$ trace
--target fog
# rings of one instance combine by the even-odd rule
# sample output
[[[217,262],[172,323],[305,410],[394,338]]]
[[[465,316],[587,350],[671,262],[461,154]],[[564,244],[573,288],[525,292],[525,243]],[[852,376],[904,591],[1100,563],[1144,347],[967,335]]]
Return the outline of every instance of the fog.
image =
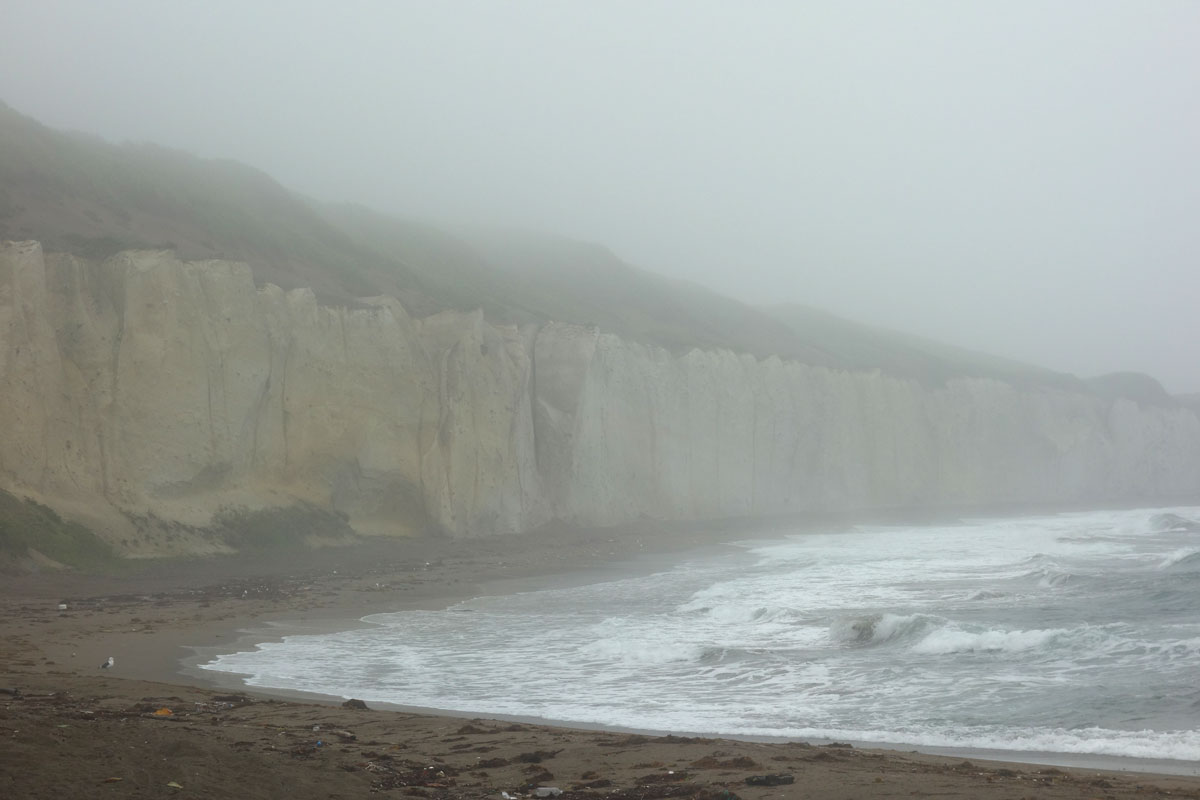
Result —
[[[1193,2],[759,2],[338,2],[50,2],[6,4],[0,63],[0,99],[49,125],[242,160],[311,196],[435,220],[513,225],[601,242],[633,264],[688,279],[750,303],[793,302],[1086,376],[1116,370],[1148,371],[1174,392],[1200,392],[1200,54],[1200,4]]]

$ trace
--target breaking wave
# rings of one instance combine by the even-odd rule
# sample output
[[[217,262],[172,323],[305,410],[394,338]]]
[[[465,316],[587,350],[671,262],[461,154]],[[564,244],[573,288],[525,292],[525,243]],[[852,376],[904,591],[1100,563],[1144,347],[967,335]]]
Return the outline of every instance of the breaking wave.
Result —
[[[975,633],[961,630],[945,629],[931,633],[911,648],[914,652],[935,655],[975,652],[993,652],[1018,653],[1047,647],[1070,632],[1062,629],[1008,631],[1002,630],[991,630]]]
[[[1200,532],[1200,522],[1174,513],[1161,513],[1151,517],[1149,526],[1152,531],[1161,532]]]
[[[866,646],[912,640],[921,636],[932,628],[945,624],[945,619],[925,614],[901,615],[884,613],[839,618],[830,626],[829,633],[830,639],[837,643],[855,646]]]
[[[991,600],[1004,598],[1010,595],[1005,592],[989,589],[978,589],[967,593],[964,599],[968,601],[974,601]]]
[[[839,618],[830,626],[829,637],[831,641],[847,646],[864,647],[887,645],[902,645],[915,654],[933,655],[982,652],[1018,653],[1048,647],[1071,636],[1076,632],[1065,629],[1008,630],[994,629],[973,631],[965,629],[941,617],[923,614],[903,615],[886,613]]]
[[[1185,571],[1200,571],[1200,549],[1190,548],[1184,548],[1170,554],[1160,563],[1158,568],[1162,570]]]

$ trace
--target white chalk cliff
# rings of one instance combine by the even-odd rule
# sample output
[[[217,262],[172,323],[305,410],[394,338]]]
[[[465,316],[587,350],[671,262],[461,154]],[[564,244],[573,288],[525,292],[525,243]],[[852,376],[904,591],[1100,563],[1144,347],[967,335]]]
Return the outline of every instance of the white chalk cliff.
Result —
[[[494,327],[477,311],[414,319],[392,298],[371,298],[355,309],[320,306],[311,291],[256,288],[247,266],[224,261],[181,262],[167,252],[126,252],[100,263],[44,252],[37,242],[0,244],[0,487],[96,518],[108,509],[204,526],[220,507],[273,507],[301,501],[344,512],[363,531],[400,534],[433,525],[455,535],[474,536],[530,529],[555,518],[584,525],[612,525],[644,515],[674,519],[769,515],[810,510],[1031,502],[1073,503],[1200,496],[1200,422],[1193,410],[981,379],[954,379],[937,389],[877,372],[849,372],[721,351],[695,351],[679,356],[574,324]]]

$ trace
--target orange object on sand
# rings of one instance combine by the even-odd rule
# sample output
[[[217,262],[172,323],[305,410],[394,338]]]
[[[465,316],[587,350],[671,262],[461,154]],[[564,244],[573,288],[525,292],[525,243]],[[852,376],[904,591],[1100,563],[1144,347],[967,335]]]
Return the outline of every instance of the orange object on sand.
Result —
[[[163,707],[152,713],[155,716],[169,716],[174,714],[169,708]]]

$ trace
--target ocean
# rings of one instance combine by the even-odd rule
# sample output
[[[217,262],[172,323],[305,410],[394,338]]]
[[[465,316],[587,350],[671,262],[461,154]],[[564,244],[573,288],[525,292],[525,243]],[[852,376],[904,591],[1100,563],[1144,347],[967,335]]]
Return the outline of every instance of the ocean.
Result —
[[[418,707],[685,734],[777,737],[902,745],[1200,761],[1200,507],[962,519],[951,524],[908,526],[865,525],[774,536],[683,557],[666,570],[598,583],[471,599],[442,610],[374,614],[365,626],[337,633],[291,636],[211,659],[202,668],[241,674],[249,686],[303,691]]]

